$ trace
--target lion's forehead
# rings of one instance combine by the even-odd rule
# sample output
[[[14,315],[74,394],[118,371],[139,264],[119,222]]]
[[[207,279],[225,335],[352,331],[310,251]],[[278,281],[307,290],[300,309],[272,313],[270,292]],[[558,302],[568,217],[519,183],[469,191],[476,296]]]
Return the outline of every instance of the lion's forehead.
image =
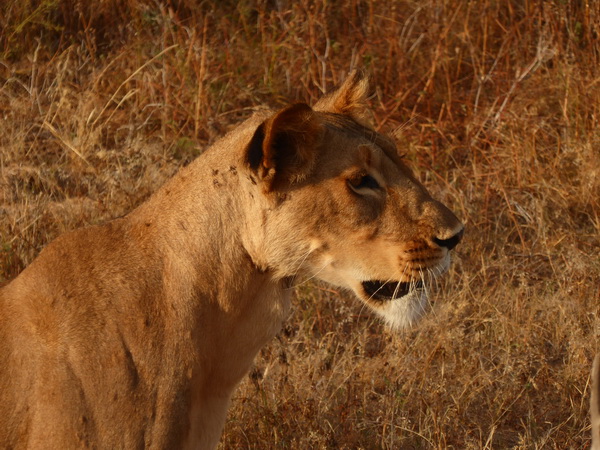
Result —
[[[407,177],[413,178],[411,171],[403,162],[395,146],[391,141],[382,139],[371,139],[367,136],[351,133],[335,132],[322,141],[322,149],[317,166],[321,168],[322,173],[316,176],[349,176],[354,173],[364,171],[369,172],[374,171],[376,175],[385,178],[380,180],[390,184],[400,178]]]

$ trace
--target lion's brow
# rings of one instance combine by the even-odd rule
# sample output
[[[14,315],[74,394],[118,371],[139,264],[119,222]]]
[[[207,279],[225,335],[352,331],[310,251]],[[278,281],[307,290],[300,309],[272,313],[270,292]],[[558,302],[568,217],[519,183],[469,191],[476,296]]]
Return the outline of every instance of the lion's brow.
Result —
[[[351,116],[334,113],[323,113],[323,121],[326,127],[339,131],[353,135],[357,137],[365,138],[372,143],[382,148],[386,153],[391,152],[397,154],[396,146],[391,138],[355,121]]]

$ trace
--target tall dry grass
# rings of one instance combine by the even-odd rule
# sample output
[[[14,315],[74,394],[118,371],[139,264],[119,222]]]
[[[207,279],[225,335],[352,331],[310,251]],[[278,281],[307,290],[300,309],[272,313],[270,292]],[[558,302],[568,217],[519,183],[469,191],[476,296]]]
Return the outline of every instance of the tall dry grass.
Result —
[[[599,344],[600,256],[600,14],[598,2],[424,0],[331,2],[326,0],[159,1],[125,0],[6,0],[0,7],[0,279],[13,277],[29,263],[44,245],[63,231],[120,216],[147,198],[161,183],[259,105],[281,106],[291,101],[313,101],[357,66],[372,75],[374,119],[378,129],[394,134],[423,181],[467,223],[466,237],[458,250],[453,270],[437,287],[434,310],[421,325],[398,335],[388,331],[353,299],[323,286],[300,284],[293,314],[276,340],[261,352],[254,369],[236,393],[222,440],[222,448],[588,448],[589,366]]]

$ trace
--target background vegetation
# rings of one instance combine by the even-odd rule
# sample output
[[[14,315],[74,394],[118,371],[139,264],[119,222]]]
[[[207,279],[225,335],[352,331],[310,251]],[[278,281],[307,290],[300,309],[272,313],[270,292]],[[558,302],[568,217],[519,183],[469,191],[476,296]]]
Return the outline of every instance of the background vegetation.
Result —
[[[480,0],[345,0],[168,0],[5,0],[0,7],[0,281],[16,276],[46,244],[63,231],[120,216],[134,208],[183,165],[263,103],[277,108],[295,100],[313,102],[357,66],[371,74],[375,127],[394,135],[424,182],[466,222],[467,229],[450,274],[437,286],[434,311],[416,328],[393,335],[355,300],[324,286],[303,284],[298,289],[294,312],[278,337],[260,355],[253,370],[236,393],[222,440],[222,448],[575,448],[589,448],[588,401],[590,364],[600,340],[600,9],[596,1]]]

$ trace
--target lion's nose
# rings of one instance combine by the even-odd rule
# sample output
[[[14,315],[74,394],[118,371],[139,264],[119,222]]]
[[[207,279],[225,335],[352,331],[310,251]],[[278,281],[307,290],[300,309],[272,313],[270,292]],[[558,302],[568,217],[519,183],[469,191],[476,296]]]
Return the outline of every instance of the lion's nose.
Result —
[[[449,251],[453,249],[460,241],[461,240],[464,233],[464,228],[462,228],[459,232],[455,234],[451,237],[446,239],[442,239],[434,238],[433,241],[438,245],[441,247],[446,247]]]

